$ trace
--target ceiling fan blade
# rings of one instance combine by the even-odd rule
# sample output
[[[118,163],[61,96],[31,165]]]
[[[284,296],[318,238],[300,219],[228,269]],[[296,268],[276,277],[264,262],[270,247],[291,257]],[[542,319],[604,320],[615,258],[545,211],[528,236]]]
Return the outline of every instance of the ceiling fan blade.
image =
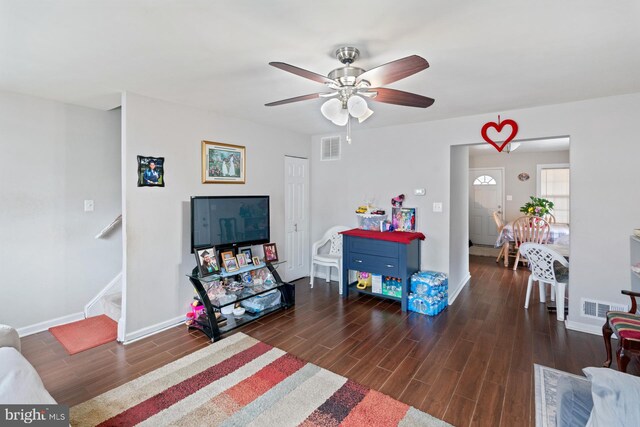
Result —
[[[288,64],[281,62],[270,62],[269,65],[302,77],[321,83],[326,84],[335,84],[335,81],[324,76],[301,68]]]
[[[423,108],[427,108],[433,104],[435,100],[431,98],[416,94],[387,88],[370,88],[365,94],[374,92],[378,94],[368,99],[370,99],[374,101],[398,105]]]
[[[429,67],[428,62],[423,58],[417,55],[413,55],[384,64],[365,72],[358,77],[357,82],[364,80],[368,81],[372,87],[377,87],[389,84],[405,78],[421,71]]]
[[[302,101],[319,98],[321,94],[320,93],[316,93],[314,94],[310,94],[296,97],[277,101],[265,104],[265,106],[276,106],[295,102]]]

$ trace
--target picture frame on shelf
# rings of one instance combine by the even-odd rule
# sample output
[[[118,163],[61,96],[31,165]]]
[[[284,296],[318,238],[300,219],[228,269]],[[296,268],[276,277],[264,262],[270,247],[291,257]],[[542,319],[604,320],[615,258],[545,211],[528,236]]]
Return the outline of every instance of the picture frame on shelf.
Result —
[[[238,271],[239,269],[237,258],[233,257],[232,258],[228,258],[224,259],[224,267],[227,272],[231,272]]]
[[[252,257],[253,259],[251,248],[243,248],[239,250],[242,254],[244,254],[247,264],[253,264]]]
[[[246,257],[244,253],[241,252],[236,255],[237,263],[239,268],[246,267],[248,263]]]
[[[218,265],[215,248],[211,247],[198,249],[194,251],[199,272],[200,276],[204,277],[212,275],[220,272],[220,266]]]
[[[220,263],[223,267],[226,259],[233,258],[235,258],[236,253],[235,252],[232,247],[230,250],[220,251],[219,255],[220,257]]]
[[[269,243],[263,245],[265,260],[265,262],[277,262],[278,260],[278,255],[277,250],[276,243]]]
[[[253,258],[252,256],[252,261],[255,266],[257,266],[261,264],[260,258],[258,256],[254,256]]]
[[[143,156],[137,155],[138,171],[138,187],[164,187],[165,183],[164,178],[164,157],[159,157]]]
[[[215,183],[245,184],[246,159],[246,147],[242,146],[202,140],[202,183],[208,184]]]

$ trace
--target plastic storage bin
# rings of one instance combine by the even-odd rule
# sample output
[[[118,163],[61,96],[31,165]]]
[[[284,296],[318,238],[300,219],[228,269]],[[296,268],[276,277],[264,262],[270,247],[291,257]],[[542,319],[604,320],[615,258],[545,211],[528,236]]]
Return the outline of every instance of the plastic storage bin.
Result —
[[[253,313],[257,313],[278,305],[281,303],[281,294],[278,290],[275,290],[259,295],[240,302],[241,306],[245,308],[249,312]]]
[[[367,230],[380,231],[381,227],[381,223],[385,221],[388,215],[359,214],[356,214],[358,219],[358,228],[363,230]]]

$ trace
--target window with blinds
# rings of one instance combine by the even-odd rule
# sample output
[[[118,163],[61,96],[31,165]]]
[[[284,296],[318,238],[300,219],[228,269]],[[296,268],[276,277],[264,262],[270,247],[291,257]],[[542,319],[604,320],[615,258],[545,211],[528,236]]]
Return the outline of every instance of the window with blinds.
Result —
[[[538,197],[544,198],[554,203],[553,215],[558,223],[570,223],[570,170],[569,165],[562,165],[538,165]]]

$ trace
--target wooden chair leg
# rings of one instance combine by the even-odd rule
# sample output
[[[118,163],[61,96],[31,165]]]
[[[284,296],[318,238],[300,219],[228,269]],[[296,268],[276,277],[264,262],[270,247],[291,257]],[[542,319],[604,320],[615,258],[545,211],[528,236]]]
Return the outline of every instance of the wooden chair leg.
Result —
[[[613,332],[609,325],[608,321],[606,321],[602,328],[603,336],[604,341],[605,345],[607,359],[605,361],[602,366],[606,368],[610,368],[612,360],[612,356],[611,339]]]
[[[517,270],[519,259],[520,261],[520,253],[519,250],[516,256],[515,261],[513,268],[514,271]]]
[[[497,258],[496,259],[496,263],[499,263],[501,257],[504,256],[505,256],[504,253],[504,246],[502,246]]]
[[[618,370],[621,372],[626,372],[627,366],[629,361],[629,357],[626,354],[624,350],[623,344],[624,340],[620,338],[620,344],[616,352],[617,356]]]

